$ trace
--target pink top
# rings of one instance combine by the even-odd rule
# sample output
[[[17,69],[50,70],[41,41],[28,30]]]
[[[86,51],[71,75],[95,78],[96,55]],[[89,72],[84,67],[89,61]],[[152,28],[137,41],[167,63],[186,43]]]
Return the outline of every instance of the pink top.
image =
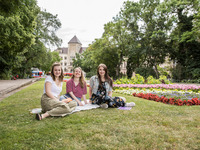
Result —
[[[86,83],[82,89],[80,83],[76,86],[75,85],[74,81],[75,80],[71,79],[67,81],[66,88],[66,93],[73,92],[73,93],[76,97],[80,98],[84,95],[87,94],[87,90]]]

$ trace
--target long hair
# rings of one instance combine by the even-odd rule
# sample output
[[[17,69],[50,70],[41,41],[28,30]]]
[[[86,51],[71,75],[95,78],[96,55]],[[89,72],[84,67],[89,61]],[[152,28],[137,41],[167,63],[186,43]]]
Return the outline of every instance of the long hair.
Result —
[[[51,76],[54,81],[55,81],[54,68],[56,66],[60,66],[61,70],[61,75],[59,77],[59,81],[61,81],[62,82],[64,77],[63,70],[60,63],[56,62],[52,65],[51,70]]]
[[[76,69],[79,69],[81,72],[81,78],[80,76],[79,81],[82,89],[83,87],[84,89],[84,85],[86,84],[85,78],[83,74],[83,72],[81,68],[82,67],[77,67],[73,69],[73,73],[72,77],[74,80],[74,74]]]
[[[99,68],[102,67],[104,68],[105,72],[105,81],[108,82],[111,87],[113,87],[113,82],[111,78],[108,74],[108,70],[106,65],[104,64],[99,64],[98,68],[97,69],[97,74],[99,81],[99,85],[102,86],[102,83],[101,78],[99,72]]]

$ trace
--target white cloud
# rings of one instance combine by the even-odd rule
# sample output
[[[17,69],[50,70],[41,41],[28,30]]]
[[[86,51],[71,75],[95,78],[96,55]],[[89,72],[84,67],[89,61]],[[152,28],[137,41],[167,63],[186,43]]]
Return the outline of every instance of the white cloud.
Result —
[[[119,13],[120,9],[123,5],[124,0],[38,0],[38,4],[42,9],[46,9],[46,10],[54,15],[58,14],[58,18],[59,18],[62,24],[62,28],[57,31],[57,34],[63,41],[62,47],[67,47],[69,42],[74,35],[76,35],[81,42],[83,47],[87,47],[89,43],[90,44],[97,38],[101,37],[104,31],[104,24],[108,23],[114,17]]]

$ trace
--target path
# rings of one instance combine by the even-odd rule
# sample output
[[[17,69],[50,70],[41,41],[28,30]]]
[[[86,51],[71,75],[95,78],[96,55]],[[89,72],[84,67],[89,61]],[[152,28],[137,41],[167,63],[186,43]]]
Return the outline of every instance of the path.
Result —
[[[24,88],[29,85],[35,82],[36,81],[40,79],[38,78],[33,78],[29,79],[25,79],[9,80],[0,80],[0,101],[5,98],[19,91],[23,88]]]

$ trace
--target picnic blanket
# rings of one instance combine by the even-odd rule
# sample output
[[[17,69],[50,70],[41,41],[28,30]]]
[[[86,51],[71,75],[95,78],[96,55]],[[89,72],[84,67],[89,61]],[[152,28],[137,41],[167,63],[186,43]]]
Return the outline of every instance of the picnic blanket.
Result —
[[[79,111],[86,110],[95,109],[101,107],[99,105],[95,104],[85,104],[83,100],[82,103],[85,105],[83,106],[77,106],[74,111],[73,111],[70,113],[65,114],[62,116],[65,116]],[[30,113],[34,114],[41,113],[42,109],[40,108],[35,108],[31,110]],[[89,100],[88,101],[89,103]]]

